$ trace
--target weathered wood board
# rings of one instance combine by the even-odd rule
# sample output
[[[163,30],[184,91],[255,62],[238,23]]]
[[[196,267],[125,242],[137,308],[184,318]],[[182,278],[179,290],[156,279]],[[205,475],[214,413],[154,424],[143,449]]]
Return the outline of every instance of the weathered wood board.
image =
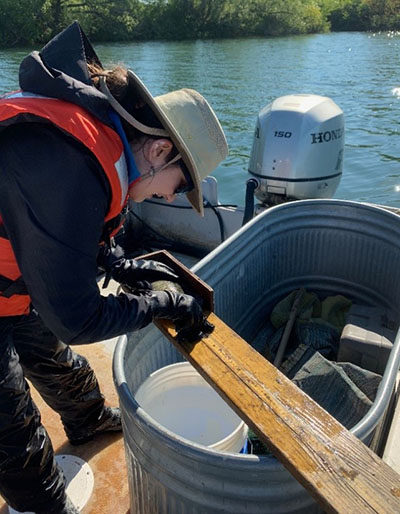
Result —
[[[158,327],[258,436],[293,475],[310,493],[328,513],[359,514],[366,513],[400,514],[400,476],[316,403],[250,346],[237,334],[213,313],[208,318],[216,327],[211,335],[193,344],[180,344],[175,339],[176,333],[167,322],[157,322]]]

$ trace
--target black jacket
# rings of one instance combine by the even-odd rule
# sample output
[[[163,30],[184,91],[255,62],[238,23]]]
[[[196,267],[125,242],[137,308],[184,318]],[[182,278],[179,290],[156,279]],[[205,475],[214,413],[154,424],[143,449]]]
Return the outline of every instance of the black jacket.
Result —
[[[38,119],[20,118],[11,125],[0,127],[0,212],[33,304],[49,328],[64,342],[78,344],[98,341],[140,328],[148,324],[152,318],[147,298],[122,295],[104,297],[100,295],[96,280],[97,272],[96,258],[110,199],[110,189],[105,175],[97,160],[82,144],[50,124]],[[86,65],[87,60],[99,61],[93,49],[78,24],[74,23],[46,45],[40,53],[32,52],[22,63],[20,69],[20,85],[23,90],[68,101],[84,107],[106,124],[110,124],[108,117],[109,107],[105,96],[92,86]]]

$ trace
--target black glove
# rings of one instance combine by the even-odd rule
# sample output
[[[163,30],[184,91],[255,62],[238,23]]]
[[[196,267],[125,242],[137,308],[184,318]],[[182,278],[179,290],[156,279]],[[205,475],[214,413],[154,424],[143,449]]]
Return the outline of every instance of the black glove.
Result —
[[[152,282],[163,280],[175,281],[179,278],[170,267],[160,262],[154,260],[134,259],[124,259],[124,258],[114,263],[112,271],[112,278],[118,282],[130,286],[139,282],[147,281]]]
[[[173,321],[178,332],[177,337],[180,342],[193,342],[212,332],[215,326],[208,322],[198,301],[190,295],[175,293],[168,291],[153,291],[146,295],[150,300],[153,319],[167,319]]]
[[[97,265],[101,270],[106,272],[112,268],[113,264],[124,258],[124,249],[119,245],[114,245],[110,246],[104,243],[100,246],[99,251],[97,257]]]
[[[139,281],[132,285],[133,286],[129,286],[126,284],[120,284],[121,288],[124,293],[129,294],[137,295],[144,294],[149,291],[153,290],[153,287],[151,282],[145,281]]]
[[[155,260],[133,259],[125,259],[123,255],[123,251],[121,247],[117,246],[112,248],[108,247],[104,247],[99,254],[97,261],[98,266],[106,272],[106,283],[105,287],[107,286],[110,278],[112,278],[121,284],[128,286],[128,289],[135,290],[147,289],[149,282],[153,282],[163,280],[176,281],[178,277],[171,268],[164,264]]]

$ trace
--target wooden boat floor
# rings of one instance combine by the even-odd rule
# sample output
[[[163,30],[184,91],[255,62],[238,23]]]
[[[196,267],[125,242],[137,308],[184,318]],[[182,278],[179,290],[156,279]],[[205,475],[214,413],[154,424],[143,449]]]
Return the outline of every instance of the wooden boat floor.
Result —
[[[103,434],[92,441],[80,446],[71,446],[66,438],[59,416],[45,404],[37,392],[31,386],[32,396],[42,415],[42,422],[48,431],[51,438],[56,455],[63,454],[77,456],[89,463],[94,475],[94,490],[86,506],[82,509],[81,514],[129,514],[129,496],[126,466],[122,434]],[[73,350],[85,356],[89,361],[95,372],[108,405],[118,406],[118,397],[114,387],[112,376],[112,355],[116,340],[112,340],[104,342],[79,346],[74,346]],[[8,507],[0,496],[0,514],[8,514]]]

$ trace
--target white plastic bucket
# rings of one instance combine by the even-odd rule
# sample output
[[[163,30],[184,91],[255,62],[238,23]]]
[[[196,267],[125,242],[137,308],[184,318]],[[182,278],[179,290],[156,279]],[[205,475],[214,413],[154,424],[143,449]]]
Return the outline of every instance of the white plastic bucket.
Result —
[[[145,411],[150,416],[165,428],[186,439],[218,451],[238,453],[242,450],[246,443],[248,430],[247,426],[226,403],[187,361],[166,366],[154,372],[141,384],[135,395],[136,401]]]

